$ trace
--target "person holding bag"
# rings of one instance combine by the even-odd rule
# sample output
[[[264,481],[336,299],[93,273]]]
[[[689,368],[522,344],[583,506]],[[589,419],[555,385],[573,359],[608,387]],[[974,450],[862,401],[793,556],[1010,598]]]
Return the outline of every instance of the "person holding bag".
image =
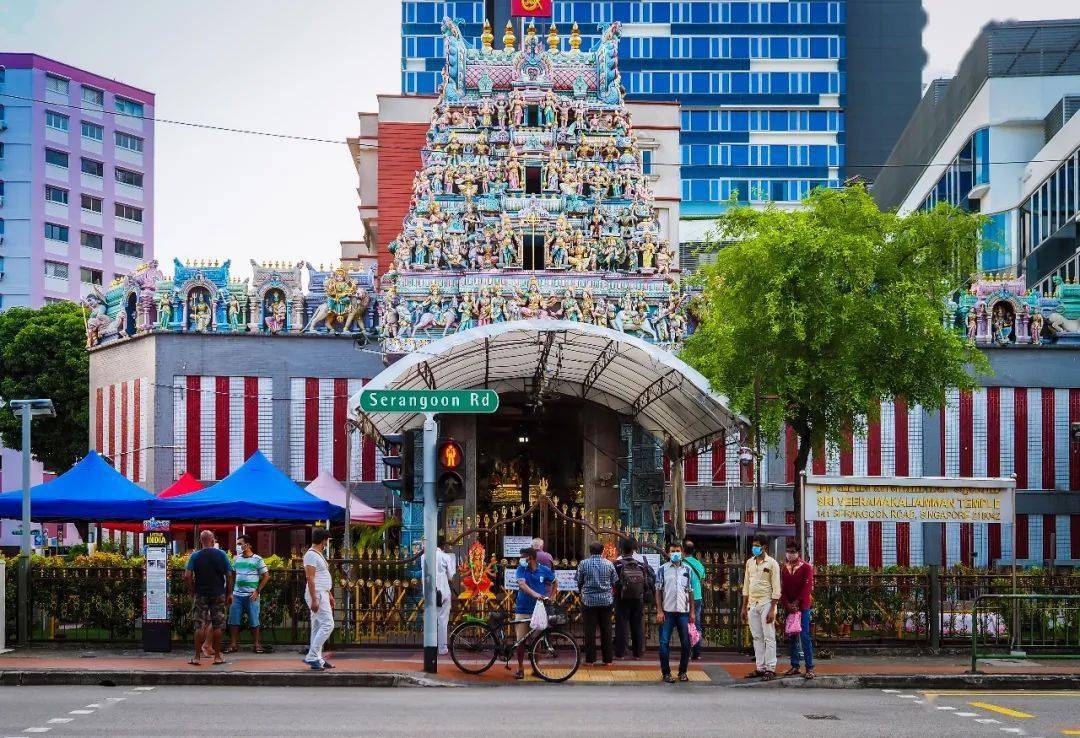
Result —
[[[515,639],[521,642],[530,631],[534,614],[539,618],[541,614],[536,612],[539,606],[546,617],[544,602],[557,592],[557,583],[555,573],[551,568],[538,564],[536,549],[529,547],[520,550],[519,565],[515,574],[518,590],[515,601]],[[515,675],[517,679],[524,679],[524,662],[525,648],[523,642],[517,648],[518,669]]]
[[[784,563],[781,568],[781,600],[787,614],[785,621],[785,635],[788,637],[791,667],[783,676],[794,676],[800,674],[800,645],[806,667],[804,678],[814,680],[813,661],[813,650],[810,633],[813,583],[813,567],[801,558],[797,544],[793,541],[787,544]]]

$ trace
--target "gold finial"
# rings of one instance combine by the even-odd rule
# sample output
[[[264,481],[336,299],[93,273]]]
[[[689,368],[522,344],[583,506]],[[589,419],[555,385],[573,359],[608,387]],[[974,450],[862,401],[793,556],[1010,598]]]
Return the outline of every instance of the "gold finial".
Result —
[[[504,50],[512,50],[515,48],[516,40],[511,22],[507,21],[503,38]]]
[[[547,41],[550,49],[552,53],[557,53],[559,50],[560,39],[556,26],[553,22],[548,32]]]
[[[536,27],[534,21],[531,20],[527,29],[526,36],[527,39],[533,39],[536,35]]]
[[[576,21],[573,25],[570,38],[570,46],[572,51],[579,51],[581,46],[582,41],[580,31]]]
[[[481,37],[482,45],[484,51],[492,51],[492,45],[494,37],[489,19],[484,19],[483,31]]]

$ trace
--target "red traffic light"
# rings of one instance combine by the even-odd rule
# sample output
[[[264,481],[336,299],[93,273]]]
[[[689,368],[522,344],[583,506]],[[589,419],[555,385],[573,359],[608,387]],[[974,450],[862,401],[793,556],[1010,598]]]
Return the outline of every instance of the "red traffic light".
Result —
[[[439,466],[448,470],[456,470],[462,465],[464,458],[463,452],[461,446],[455,441],[443,441],[438,448],[438,458]]]

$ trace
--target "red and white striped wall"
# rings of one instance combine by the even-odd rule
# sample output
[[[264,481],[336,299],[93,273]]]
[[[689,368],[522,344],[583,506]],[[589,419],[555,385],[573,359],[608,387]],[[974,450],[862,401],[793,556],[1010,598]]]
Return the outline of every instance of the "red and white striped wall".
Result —
[[[734,436],[715,440],[709,450],[687,456],[684,462],[684,479],[686,485],[725,486],[729,484],[740,484],[741,470],[738,458],[739,439]]]
[[[256,449],[273,461],[273,406],[272,379],[267,377],[176,375],[173,382],[174,434],[174,476],[178,477],[187,471],[200,480],[220,480],[238,468]]]
[[[94,397],[95,429],[95,449],[112,461],[114,468],[131,481],[138,483],[146,482],[147,440],[150,436],[148,423],[149,417],[149,378],[142,377],[96,388]]]
[[[290,475],[296,481],[311,481],[323,470],[330,471],[339,481],[346,481],[346,471],[352,481],[374,482],[383,480],[381,453],[371,438],[363,437],[353,445],[350,461],[351,469],[346,470],[348,444],[346,427],[348,398],[363,387],[367,379],[292,377],[290,383]]]

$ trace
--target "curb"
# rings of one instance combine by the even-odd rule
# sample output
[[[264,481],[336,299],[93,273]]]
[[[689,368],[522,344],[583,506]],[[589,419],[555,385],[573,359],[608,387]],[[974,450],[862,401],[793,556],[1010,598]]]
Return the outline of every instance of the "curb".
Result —
[[[769,689],[782,688],[805,689],[912,689],[925,690],[958,689],[1000,689],[1004,690],[1047,689],[1074,690],[1080,689],[1080,674],[1015,674],[883,675],[865,674],[861,675],[824,675],[808,681],[800,677],[790,678],[779,678],[769,682],[738,682],[731,684],[731,688],[762,688]]]
[[[407,687],[436,687],[455,686],[444,681],[406,672],[321,672],[299,671],[292,672],[184,671],[122,671],[102,670],[70,671],[48,670],[0,670],[0,686],[218,686],[273,687],[373,687],[384,688]]]

